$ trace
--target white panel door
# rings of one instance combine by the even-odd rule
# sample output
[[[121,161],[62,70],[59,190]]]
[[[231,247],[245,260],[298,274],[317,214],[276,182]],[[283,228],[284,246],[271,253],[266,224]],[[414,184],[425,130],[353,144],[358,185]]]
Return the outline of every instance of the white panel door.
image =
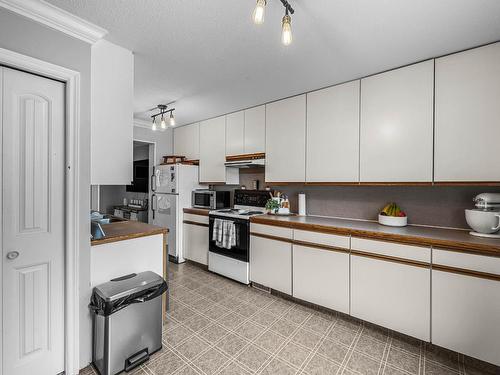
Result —
[[[435,145],[435,181],[500,181],[499,155],[500,119],[500,42],[490,45],[436,59]]]
[[[292,294],[292,243],[268,239],[256,236],[251,236],[250,243],[250,280],[257,283],[290,295]]]
[[[3,206],[2,213],[3,229],[2,233],[3,267],[3,373],[11,375],[40,374],[55,374],[64,371],[64,234],[65,118],[65,87],[63,83],[9,69],[3,69],[2,156],[2,194]]]
[[[432,270],[432,339],[433,343],[500,366],[500,281],[492,280],[440,271]]]
[[[201,264],[208,265],[209,232],[208,224],[192,224],[184,223],[184,234],[183,232],[184,241],[183,245],[184,251],[184,258],[197,262]]]
[[[91,105],[92,109],[91,120],[91,183],[95,185],[129,185],[133,178],[133,122],[134,100],[134,56],[131,51],[104,40],[100,40],[91,46]]]
[[[351,315],[358,318],[377,324],[425,341],[430,341],[430,269],[386,261],[351,255]]]
[[[266,108],[264,104],[263,105],[245,110],[245,123],[244,146],[244,151],[246,154],[257,153],[261,153],[265,152],[265,144]]]
[[[305,182],[305,160],[306,156],[305,152],[306,120],[306,94],[282,100],[266,105],[266,159],[265,178],[266,182]]]
[[[226,155],[240,155],[245,153],[244,148],[244,142],[245,120],[245,115],[244,111],[240,111],[235,113],[229,114],[226,117]]]
[[[199,123],[192,124],[176,128],[174,128],[174,155],[186,156],[188,159],[197,160],[200,158],[199,153]]]
[[[429,60],[420,63],[361,79],[360,155],[360,182],[432,182],[433,154],[433,106],[434,60]]]
[[[359,97],[360,81],[357,80],[307,94],[307,131],[306,182],[359,182]]]
[[[204,183],[209,182],[226,182],[225,151],[225,116],[221,116],[200,123],[200,163],[199,165],[200,181]]]
[[[349,314],[349,253],[339,252],[332,251],[297,245],[293,245],[293,296],[299,299],[306,301],[338,311]]]

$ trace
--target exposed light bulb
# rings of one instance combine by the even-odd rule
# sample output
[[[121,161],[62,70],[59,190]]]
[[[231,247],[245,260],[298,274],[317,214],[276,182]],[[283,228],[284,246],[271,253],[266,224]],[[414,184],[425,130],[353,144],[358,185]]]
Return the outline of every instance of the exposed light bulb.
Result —
[[[161,118],[161,122],[160,126],[162,130],[166,130],[167,127],[166,122],[163,116],[163,114]]]
[[[151,129],[152,131],[156,131],[157,129],[157,127],[156,122],[154,117],[153,120]]]
[[[283,45],[287,46],[291,44],[292,42],[291,18],[288,14],[287,14],[286,13],[282,20],[282,41]]]
[[[266,0],[257,0],[257,1],[253,14],[253,20],[255,24],[259,25],[264,23],[265,13]]]
[[[169,122],[171,127],[175,126],[175,119],[172,111],[170,114],[170,117]]]

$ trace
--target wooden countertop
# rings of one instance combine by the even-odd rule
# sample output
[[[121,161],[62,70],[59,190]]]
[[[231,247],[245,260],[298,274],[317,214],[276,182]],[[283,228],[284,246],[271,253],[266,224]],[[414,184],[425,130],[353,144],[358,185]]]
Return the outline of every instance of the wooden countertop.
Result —
[[[105,234],[104,238],[96,240],[91,240],[91,246],[94,246],[109,243],[137,238],[154,235],[167,233],[169,229],[153,225],[135,221],[124,221],[120,222],[116,222],[108,224],[102,224],[102,228]]]
[[[285,216],[261,215],[250,218],[251,222],[261,224],[328,233],[388,241],[447,249],[500,257],[500,239],[491,239],[472,236],[467,230],[447,229],[417,226],[397,227],[390,227],[381,225],[375,222],[330,218],[314,216]]]
[[[199,215],[204,216],[208,216],[210,210],[209,209],[191,208],[184,208],[183,211],[185,213]]]

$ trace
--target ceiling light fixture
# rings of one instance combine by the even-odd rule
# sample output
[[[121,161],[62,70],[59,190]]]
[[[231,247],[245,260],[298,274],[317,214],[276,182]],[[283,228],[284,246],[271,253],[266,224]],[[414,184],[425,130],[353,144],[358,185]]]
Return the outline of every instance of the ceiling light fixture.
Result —
[[[165,115],[169,113],[169,125],[173,127],[174,125],[175,127],[175,121],[174,114],[175,108],[168,108],[168,105],[173,104],[172,103],[168,104],[160,104],[158,105],[154,108],[150,109],[150,111],[156,110],[160,111],[158,113],[151,115],[152,121],[152,125],[151,130],[153,131],[157,131],[156,117],[160,116],[161,119],[160,124],[160,129],[163,131],[167,129],[167,124],[165,119]]]
[[[287,0],[280,0],[285,9],[285,14],[282,20],[282,37],[281,37],[283,45],[288,46],[292,43],[291,17],[294,13],[294,10]],[[257,0],[255,8],[253,12],[253,20],[255,24],[259,25],[264,23],[265,9],[266,3],[267,5],[267,0]]]
[[[255,24],[259,25],[264,23],[265,13],[265,7],[267,3],[267,0],[257,0],[257,1],[253,14],[253,20]]]

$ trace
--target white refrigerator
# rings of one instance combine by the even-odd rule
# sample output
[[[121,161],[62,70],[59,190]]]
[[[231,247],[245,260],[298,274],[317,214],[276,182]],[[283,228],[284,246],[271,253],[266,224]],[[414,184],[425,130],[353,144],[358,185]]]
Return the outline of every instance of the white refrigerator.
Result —
[[[151,213],[153,224],[159,226],[168,228],[167,243],[169,256],[177,263],[181,263],[185,261],[182,248],[183,238],[182,230],[183,226],[183,209],[191,206],[191,196],[194,189],[206,188],[206,185],[201,185],[198,183],[199,179],[198,166],[178,164],[172,164],[170,165],[159,165],[155,167],[151,187],[152,192]]]

